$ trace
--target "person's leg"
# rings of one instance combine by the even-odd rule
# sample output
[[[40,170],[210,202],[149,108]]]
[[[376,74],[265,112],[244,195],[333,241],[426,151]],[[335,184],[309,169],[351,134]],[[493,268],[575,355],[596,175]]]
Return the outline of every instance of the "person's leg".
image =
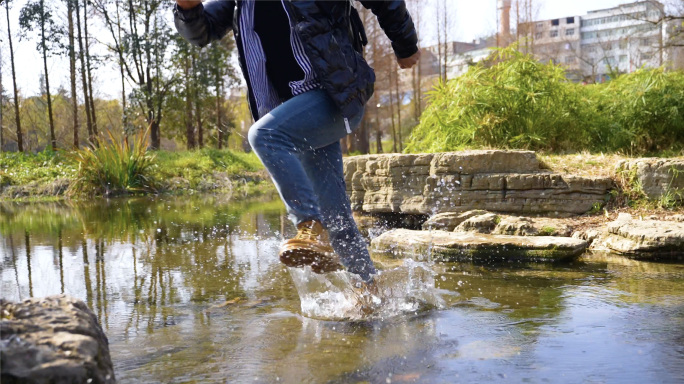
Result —
[[[318,206],[318,200],[313,190],[312,184],[303,168],[299,157],[304,151],[324,146],[337,141],[346,135],[344,122],[332,101],[322,90],[314,90],[297,96],[284,103],[256,122],[249,130],[248,139],[253,149],[270,174],[287,209],[290,219],[296,224],[310,220],[322,220]]]
[[[312,219],[330,226],[333,246],[349,271],[360,274],[365,281],[375,272],[364,241],[354,223],[344,185],[341,150],[338,141],[347,134],[347,127],[337,108],[323,90],[316,90],[294,97],[269,113],[251,127],[249,133],[250,144],[271,175],[295,225]],[[360,121],[360,115],[349,124],[354,127]],[[319,205],[322,200],[326,214],[322,215]],[[327,158],[330,162],[320,162]]]
[[[337,142],[321,148],[305,151],[300,156],[304,169],[312,183],[314,191],[319,199],[319,205],[324,224],[329,232],[332,246],[335,251],[348,271],[359,275],[365,281],[369,281],[376,272],[370,257],[365,240],[359,231],[353,218],[344,180],[341,145]]]

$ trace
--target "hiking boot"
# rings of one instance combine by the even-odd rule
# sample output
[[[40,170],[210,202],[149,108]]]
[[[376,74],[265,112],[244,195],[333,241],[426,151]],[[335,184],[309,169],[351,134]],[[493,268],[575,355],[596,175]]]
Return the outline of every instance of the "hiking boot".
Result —
[[[315,273],[319,274],[332,272],[344,269],[338,257],[330,245],[327,230],[325,230],[320,222],[314,220],[301,223],[297,225],[298,233],[294,238],[288,240],[282,245],[279,256],[282,263],[289,267],[303,267],[309,265]]]

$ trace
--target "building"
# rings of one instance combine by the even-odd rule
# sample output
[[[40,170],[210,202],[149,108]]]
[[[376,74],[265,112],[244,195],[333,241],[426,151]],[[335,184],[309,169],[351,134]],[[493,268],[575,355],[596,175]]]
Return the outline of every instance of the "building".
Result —
[[[522,50],[532,53],[543,61],[549,61],[566,66],[569,78],[577,81],[602,82],[615,73],[629,73],[643,66],[653,67],[666,64],[672,54],[664,43],[666,27],[662,21],[665,15],[663,4],[656,1],[639,1],[612,8],[592,11],[583,16],[572,16],[556,19],[537,21],[520,24],[518,28],[519,35],[523,37],[519,43]]]
[[[643,66],[654,67],[664,65],[668,58],[668,54],[664,48],[663,41],[665,28],[664,24],[660,22],[665,16],[663,4],[655,1],[641,1],[612,8],[590,12],[582,18],[581,27],[581,50],[582,72],[586,77],[590,77],[597,81],[603,80],[612,73],[629,73]]]

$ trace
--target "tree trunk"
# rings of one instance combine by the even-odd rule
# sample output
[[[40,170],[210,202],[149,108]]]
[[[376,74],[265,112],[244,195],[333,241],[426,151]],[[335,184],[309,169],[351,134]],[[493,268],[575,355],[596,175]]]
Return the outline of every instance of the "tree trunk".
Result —
[[[78,133],[79,129],[78,108],[78,103],[76,85],[76,64],[75,49],[74,22],[73,17],[74,7],[73,0],[67,0],[68,27],[69,43],[70,82],[73,119],[73,149],[79,149],[79,137]]]
[[[199,82],[196,75],[197,71],[197,49],[193,47],[191,50],[192,58],[192,62],[193,84],[196,84],[193,88],[193,94],[195,110],[195,115],[198,137],[198,148],[201,149],[204,147],[204,134],[203,129],[202,114],[200,102],[199,87],[200,89]]]
[[[392,70],[388,71],[389,78],[388,85],[390,100],[389,99],[390,107],[390,111],[392,128],[393,144],[393,153],[397,153],[397,143],[396,126],[394,112],[394,101],[392,85]]]
[[[191,97],[191,88],[192,80],[190,76],[190,61],[187,56],[184,61],[184,71],[186,88],[185,93],[185,114],[186,136],[186,145],[188,150],[194,149],[196,145],[195,140],[193,121],[193,113]]]
[[[10,26],[9,7],[8,2],[5,2],[6,15],[7,19],[7,29],[9,46],[10,52],[11,64],[12,76],[14,95],[14,104],[16,127],[18,149],[19,153],[24,151],[23,142],[23,137],[21,129],[21,124],[19,106],[19,100],[18,89],[16,81],[16,75],[14,55],[13,45],[11,31]]]
[[[122,95],[122,111],[124,112],[123,117],[122,125],[125,133],[126,132],[127,122],[127,115],[126,111],[127,107],[126,90],[126,86],[125,78],[126,80],[124,61],[122,49],[122,35],[121,20],[119,8],[119,1],[115,1],[117,26],[118,38],[117,42],[121,46],[117,47],[117,51],[119,58],[119,66],[121,79]]]
[[[80,4],[77,0],[75,11],[76,9],[77,37],[79,48],[79,58],[81,69],[81,79],[84,97],[84,103],[86,115],[86,123],[89,142],[94,143],[95,142],[92,121],[90,99],[88,96],[88,89],[86,75],[86,71],[85,56],[83,44],[81,20],[80,15]]]
[[[395,81],[395,94],[397,98],[397,118],[399,147],[399,152],[403,152],[402,124],[401,111],[402,104],[403,100],[403,96],[400,92],[399,81],[399,71],[398,64],[394,66],[396,72]]]
[[[49,122],[50,132],[50,140],[52,151],[57,149],[55,133],[54,126],[54,122],[50,89],[49,80],[48,68],[47,63],[47,50],[45,30],[44,7],[44,0],[41,0],[40,4],[41,8],[41,46],[43,53],[43,58],[45,77],[45,81],[47,101]]]
[[[221,71],[217,69],[216,76],[216,103],[217,125],[217,145],[218,149],[222,149],[224,140],[223,113],[223,80],[221,75]]]
[[[383,153],[382,142],[382,135],[380,131],[381,130],[376,130],[376,150],[377,154],[381,154]]]
[[[88,0],[84,0],[84,15],[83,19],[84,23],[84,30],[85,50],[87,74],[88,86],[88,95],[90,99],[90,109],[92,125],[93,134],[98,137],[98,132],[96,114],[96,110],[94,102],[93,88],[92,83],[92,72],[91,57],[89,53],[89,44],[88,21],[87,8]]]

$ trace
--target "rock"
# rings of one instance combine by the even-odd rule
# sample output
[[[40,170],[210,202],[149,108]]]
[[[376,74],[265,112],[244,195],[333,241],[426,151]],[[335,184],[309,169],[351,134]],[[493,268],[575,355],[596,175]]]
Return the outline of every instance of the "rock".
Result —
[[[115,383],[114,373],[109,351],[107,338],[97,321],[96,317],[82,301],[62,295],[44,298],[32,298],[19,303],[14,303],[0,300],[1,319],[0,326],[0,370],[2,383],[65,383]]]
[[[369,213],[390,213],[433,215],[450,212],[463,212],[475,209],[486,209],[490,211],[523,214],[563,216],[585,213],[604,201],[608,191],[614,183],[610,178],[584,178],[541,171],[534,152],[485,150],[430,154],[395,154],[358,156],[345,158],[345,178],[353,210]]]
[[[680,202],[684,200],[684,158],[665,159],[661,158],[643,158],[639,159],[624,161],[618,163],[618,176],[622,176],[628,182],[641,189],[648,198],[654,200],[659,200],[665,198]]]
[[[639,259],[662,258],[682,259],[684,255],[684,222],[656,220],[636,220],[627,214],[620,214],[616,220],[608,224],[605,234],[598,242],[596,248],[608,250],[632,258]]]
[[[494,214],[483,211],[470,211],[462,214],[471,216],[464,221],[454,230],[457,232],[474,232],[488,234],[527,236],[553,236],[570,237],[572,234],[572,228],[563,219],[559,219],[538,217],[524,217]]]
[[[438,214],[431,217],[424,223],[422,228],[425,230],[438,230],[453,231],[456,227],[469,218],[487,213],[485,210],[473,210],[472,211],[462,212],[447,212]]]
[[[492,213],[486,213],[479,215],[475,215],[461,223],[454,231],[459,232],[472,232],[486,234],[492,233],[501,219],[499,215]]]
[[[520,217],[503,215],[505,216],[500,216],[498,223],[492,232],[494,234],[510,235],[529,236],[550,236],[571,237],[573,228],[561,219],[537,217]]]
[[[587,242],[577,239],[545,236],[531,237],[499,235],[438,231],[416,231],[401,229],[396,229],[383,234],[372,241],[372,247],[375,252],[382,253],[390,253],[398,257],[412,257],[418,259],[430,259],[442,261],[475,261],[496,259],[507,260],[532,261],[555,261],[573,258],[584,252],[588,246]]]

